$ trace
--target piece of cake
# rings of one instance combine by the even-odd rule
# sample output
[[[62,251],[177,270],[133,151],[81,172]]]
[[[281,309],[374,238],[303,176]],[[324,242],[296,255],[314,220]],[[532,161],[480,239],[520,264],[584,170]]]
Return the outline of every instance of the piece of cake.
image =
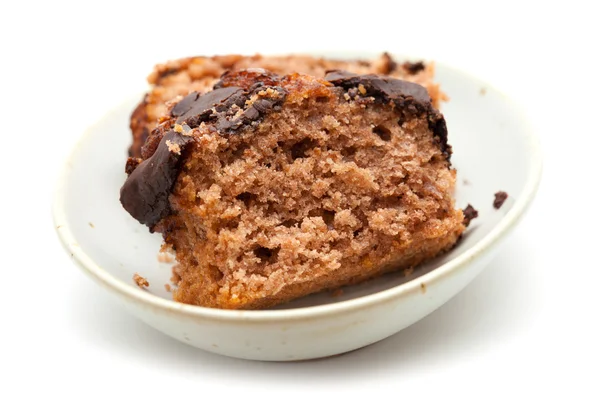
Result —
[[[297,72],[324,78],[327,70],[345,70],[361,74],[384,74],[418,83],[426,87],[436,107],[439,101],[444,100],[445,96],[440,90],[438,84],[433,81],[434,65],[420,62],[397,64],[389,54],[385,53],[373,60],[357,60],[347,61],[318,58],[303,55],[271,56],[256,55],[252,56],[230,55],[207,57],[193,57],[180,59],[157,65],[147,81],[153,86],[132,114],[130,124],[133,136],[133,142],[129,150],[130,156],[141,157],[142,149],[148,135],[156,126],[159,119],[166,115],[168,103],[179,96],[184,96],[194,91],[203,93],[211,89],[224,72],[252,68],[263,68],[278,74]]]
[[[257,69],[226,73],[211,92],[190,94],[173,106],[167,118],[150,134],[144,160],[130,159],[128,166],[130,174],[121,190],[121,201],[125,209],[140,222],[163,234],[167,246],[176,251],[178,288],[174,288],[174,299],[184,303],[227,309],[255,309],[268,307],[319,291],[359,282],[386,272],[412,267],[451,248],[464,230],[464,215],[454,204],[455,171],[450,167],[445,118],[433,107],[426,89],[417,84],[376,75],[358,75],[341,71],[330,72],[324,79],[298,74],[281,76]]]

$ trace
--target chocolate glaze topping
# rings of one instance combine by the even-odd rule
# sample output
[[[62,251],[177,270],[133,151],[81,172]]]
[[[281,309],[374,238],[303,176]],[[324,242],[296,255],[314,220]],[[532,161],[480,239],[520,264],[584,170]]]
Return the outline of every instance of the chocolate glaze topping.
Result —
[[[238,99],[243,91],[240,87],[229,87],[211,91],[203,95],[197,92],[194,92],[188,95],[175,105],[171,111],[171,115],[177,118],[177,124],[187,123],[192,128],[197,127],[203,121],[208,120],[208,118],[213,112],[212,108],[218,106],[222,107],[224,104],[231,105],[230,103]]]
[[[131,173],[121,189],[120,200],[124,208],[141,223],[145,224],[151,228],[161,219],[170,213],[169,195],[179,173],[179,165],[182,154],[186,146],[194,140],[191,136],[184,136],[174,131],[169,131],[162,139],[153,155],[139,164]],[[179,146],[179,152],[171,151],[170,146]]]
[[[439,141],[441,150],[449,161],[451,154],[451,147],[447,142],[448,134],[445,120],[442,114],[432,106],[430,97],[425,88],[417,84],[384,76],[374,75],[359,75],[344,71],[335,70],[328,72],[324,79],[335,85],[348,90],[362,87],[366,91],[365,96],[371,96],[378,100],[386,102],[393,102],[397,108],[409,113],[416,114],[426,113],[430,128]]]
[[[260,120],[268,112],[279,109],[285,98],[286,90],[278,86],[269,86],[255,85],[248,90],[235,86],[221,87],[202,95],[196,92],[192,93],[181,100],[171,111],[171,115],[177,118],[176,123],[185,124],[192,128],[199,126],[203,122],[215,122],[216,129],[221,133],[230,133],[244,126]],[[239,110],[243,110],[240,115]],[[251,104],[247,105],[248,100]]]
[[[431,99],[427,91],[423,86],[413,83],[385,76],[371,74],[367,75],[358,75],[350,72],[337,70],[327,72],[325,79],[335,85],[346,89],[355,88],[362,84],[366,91],[366,96],[383,97],[389,100],[395,101],[411,102],[412,98],[416,103],[430,103]]]
[[[278,86],[264,86],[263,82],[256,83],[248,88],[233,86],[225,87],[221,86],[205,94],[194,92],[184,98],[171,109],[171,120],[158,126],[152,133],[143,149],[144,160],[131,158],[127,161],[126,170],[129,176],[122,188],[120,199],[123,206],[134,218],[152,229],[161,219],[170,214],[171,210],[168,198],[179,173],[185,148],[194,140],[190,130],[197,127],[203,122],[210,122],[222,134],[232,133],[247,125],[255,124],[269,112],[279,109],[287,94],[286,90]],[[183,125],[183,134],[172,129],[174,124]]]

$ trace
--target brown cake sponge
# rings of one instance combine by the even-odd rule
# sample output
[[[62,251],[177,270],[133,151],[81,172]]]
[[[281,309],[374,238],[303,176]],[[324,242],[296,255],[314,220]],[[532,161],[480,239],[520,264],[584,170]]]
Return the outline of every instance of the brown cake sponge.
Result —
[[[412,267],[451,248],[465,229],[463,212],[455,207],[453,196],[455,173],[448,162],[451,154],[444,117],[433,106],[426,88],[413,83],[373,74],[358,75],[342,71],[331,72],[322,79],[296,73],[282,76],[258,68],[225,74],[212,91],[203,94],[191,93],[171,108],[167,118],[150,134],[143,159],[129,160],[130,174],[121,191],[121,200],[126,210],[142,223],[163,234],[166,244],[176,250],[178,287],[174,291],[174,300],[201,306],[234,309],[255,309],[268,307],[326,289],[359,282],[390,271]]]

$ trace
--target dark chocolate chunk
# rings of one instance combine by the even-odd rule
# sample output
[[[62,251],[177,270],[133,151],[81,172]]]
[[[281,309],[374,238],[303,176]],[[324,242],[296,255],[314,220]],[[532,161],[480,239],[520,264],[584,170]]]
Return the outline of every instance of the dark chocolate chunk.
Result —
[[[468,204],[466,208],[463,211],[464,218],[463,223],[466,227],[468,227],[471,221],[476,218],[478,217],[478,211],[469,204]]]
[[[171,111],[171,115],[177,118],[177,123],[186,123],[192,128],[197,127],[201,122],[206,121],[213,112],[213,108],[220,104],[227,102],[229,106],[240,101],[243,93],[243,89],[238,87],[228,87],[214,90],[202,95],[198,92],[194,92],[185,97],[178,103],[174,107]]]
[[[432,106],[430,97],[427,91],[423,86],[410,82],[400,80],[389,77],[369,74],[370,75],[359,75],[345,71],[336,70],[327,72],[325,79],[335,85],[343,88],[349,92],[357,88],[359,93],[364,92],[363,95],[373,97],[377,100],[388,102],[393,102],[399,110],[403,110],[408,113],[417,114],[421,113],[426,114],[430,128],[439,142],[441,150],[449,161],[452,151],[447,142],[447,127],[443,115]]]
[[[503,191],[500,191],[494,194],[495,198],[493,203],[493,207],[496,209],[500,209],[508,197],[507,193]]]
[[[405,62],[402,66],[406,71],[412,75],[414,75],[421,71],[425,69],[425,64],[421,61],[417,62]]]
[[[174,131],[169,131],[163,137],[152,156],[139,164],[131,173],[121,189],[120,200],[124,208],[136,219],[152,229],[159,221],[170,213],[169,195],[178,176],[182,154],[186,146],[194,140],[191,136],[184,136]],[[175,151],[178,146],[179,151]]]
[[[255,94],[270,92],[267,97],[259,97],[239,115],[233,110],[229,110],[217,116],[216,128],[221,132],[234,131],[245,125],[249,125],[259,120],[269,112],[279,110],[287,94],[286,90],[281,87],[275,86],[257,87],[252,93],[247,96],[251,99]]]

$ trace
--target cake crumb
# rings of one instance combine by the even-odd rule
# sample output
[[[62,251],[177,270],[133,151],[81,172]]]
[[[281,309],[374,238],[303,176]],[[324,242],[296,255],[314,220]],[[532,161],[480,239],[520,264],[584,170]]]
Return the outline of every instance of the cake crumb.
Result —
[[[425,284],[423,283],[421,283],[420,286],[422,294],[425,294],[427,290],[427,288]]]
[[[136,272],[133,276],[133,279],[137,286],[142,289],[149,287],[149,283],[145,278],[141,276],[137,273]]]
[[[358,87],[358,91],[359,91],[361,95],[365,95],[367,92],[364,86],[365,85],[359,84]]]
[[[503,191],[500,191],[494,194],[495,198],[493,204],[494,208],[496,209],[500,209],[508,197],[507,193]]]
[[[405,277],[411,276],[414,271],[414,267],[410,266],[412,267],[405,268],[403,271]]]
[[[174,143],[169,140],[165,140],[167,141],[165,142],[170,152],[179,155],[181,154],[181,149],[179,145],[179,144]]]
[[[181,268],[179,264],[178,264],[172,267],[172,274],[171,279],[170,279],[173,284],[176,285],[182,280],[180,272]]]
[[[171,292],[172,290],[172,289],[170,285],[171,284],[166,283],[164,286],[164,287],[167,292]]]
[[[266,90],[262,90],[258,92],[258,95],[264,97],[276,98],[279,97],[279,92],[276,91],[271,88],[267,88]]]
[[[482,87],[479,92],[481,96],[484,96],[485,95],[487,91],[486,88]]]
[[[125,171],[127,175],[131,175],[132,172],[136,169],[138,165],[142,163],[143,160],[140,158],[129,157],[126,162]]]
[[[157,260],[162,263],[170,263],[174,261],[174,258],[170,253],[162,251],[160,252],[159,252],[157,256]]]
[[[183,135],[184,136],[192,136],[192,130],[188,125],[184,123],[185,124],[175,124],[173,128],[174,131]]]
[[[471,185],[471,182],[469,180],[465,179],[463,179],[463,183],[466,187],[467,186]]]
[[[469,226],[470,222],[474,219],[478,217],[478,211],[473,207],[469,204],[468,204],[466,208],[463,210],[464,218],[463,224],[467,227]]]
[[[339,297],[343,295],[344,293],[343,289],[342,288],[338,288],[330,292],[331,297]]]
[[[88,223],[91,228],[95,228],[94,224],[92,222],[88,222]]]

